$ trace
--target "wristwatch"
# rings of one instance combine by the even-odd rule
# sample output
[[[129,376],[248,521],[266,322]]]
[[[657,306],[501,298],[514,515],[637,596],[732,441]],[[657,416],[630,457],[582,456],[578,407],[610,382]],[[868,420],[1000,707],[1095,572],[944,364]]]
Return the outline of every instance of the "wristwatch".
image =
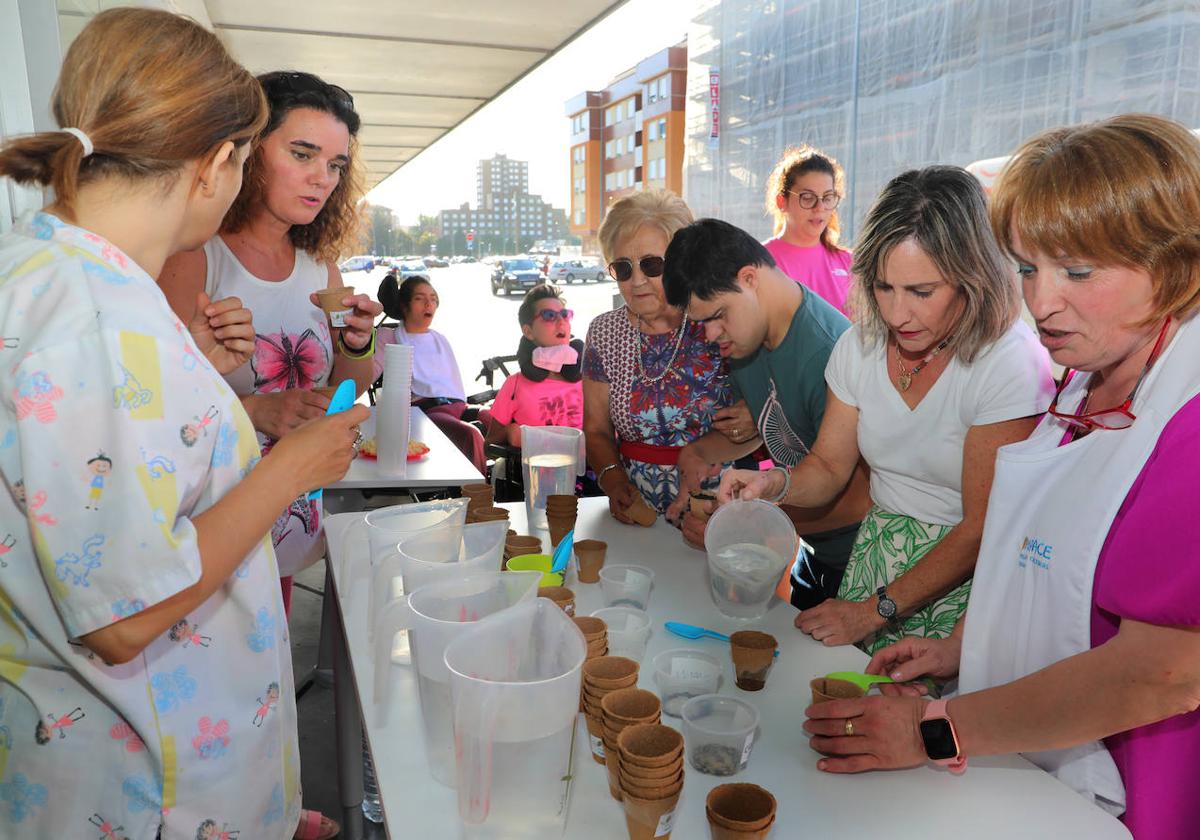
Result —
[[[877,600],[877,613],[886,621],[890,622],[897,616],[897,603],[886,594],[886,586],[881,586],[876,590]]]
[[[926,754],[933,763],[947,767],[952,773],[960,774],[966,771],[967,758],[962,755],[960,743],[956,731],[947,711],[947,700],[939,699],[927,702],[919,727]]]

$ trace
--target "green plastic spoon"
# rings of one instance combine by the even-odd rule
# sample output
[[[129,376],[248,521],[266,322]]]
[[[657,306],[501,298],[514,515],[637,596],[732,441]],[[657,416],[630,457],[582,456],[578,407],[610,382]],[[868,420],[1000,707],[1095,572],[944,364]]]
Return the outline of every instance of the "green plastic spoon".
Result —
[[[856,685],[865,692],[869,692],[870,688],[876,684],[896,682],[891,678],[883,675],[870,675],[854,672],[834,672],[826,675],[826,679],[835,679],[850,682]]]

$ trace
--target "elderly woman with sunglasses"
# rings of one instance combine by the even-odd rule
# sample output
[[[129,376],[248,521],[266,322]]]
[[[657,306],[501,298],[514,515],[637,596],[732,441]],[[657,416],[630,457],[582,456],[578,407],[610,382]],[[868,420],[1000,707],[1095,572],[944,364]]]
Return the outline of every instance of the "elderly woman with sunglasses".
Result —
[[[1068,369],[1051,410],[1027,441],[1000,450],[969,610],[948,640],[906,639],[876,654],[868,670],[906,681],[925,675],[941,679],[958,676],[960,693],[947,703],[894,695],[810,707],[812,746],[827,755],[818,766],[833,773],[910,766],[930,758],[961,767],[968,757],[1018,751],[1121,818],[1136,838],[1194,838],[1200,819],[1200,799],[1194,794],[1200,758],[1200,530],[1195,510],[1195,479],[1200,470],[1200,199],[1200,143],[1185,128],[1156,116],[1128,115],[1089,125],[1049,131],[1026,143],[1006,169],[992,200],[992,223],[1004,248],[1017,262],[1029,310],[1052,357]]]
[[[644,506],[665,513],[678,492],[677,460],[680,448],[709,431],[716,411],[729,403],[730,392],[726,372],[716,345],[706,342],[703,325],[690,321],[681,310],[667,304],[662,281],[664,253],[674,233],[694,220],[681,198],[664,190],[649,190],[617,201],[609,210],[599,232],[600,245],[626,304],[593,320],[588,330],[583,368],[584,418],[588,460],[618,522],[633,523],[632,513],[643,513],[643,525],[652,520]]]

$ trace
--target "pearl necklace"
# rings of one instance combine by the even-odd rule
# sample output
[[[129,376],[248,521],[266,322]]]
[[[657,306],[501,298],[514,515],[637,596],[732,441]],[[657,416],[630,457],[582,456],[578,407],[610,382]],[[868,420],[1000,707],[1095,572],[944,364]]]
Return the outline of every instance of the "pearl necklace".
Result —
[[[656,376],[652,377],[647,376],[642,364],[643,340],[641,327],[642,323],[641,315],[637,315],[637,323],[636,327],[638,338],[638,351],[636,355],[636,368],[639,378],[650,384],[656,383],[663,379],[670,370],[681,347],[688,323],[688,319],[685,313],[678,331],[678,335],[673,352],[660,373]]]

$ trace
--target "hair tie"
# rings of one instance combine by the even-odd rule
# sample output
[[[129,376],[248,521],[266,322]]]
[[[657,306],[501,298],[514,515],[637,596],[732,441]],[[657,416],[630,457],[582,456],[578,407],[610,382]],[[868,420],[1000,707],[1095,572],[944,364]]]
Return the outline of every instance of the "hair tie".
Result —
[[[85,158],[93,154],[94,148],[92,141],[84,131],[75,127],[61,129],[65,132],[71,134],[77,138],[83,147],[84,152],[83,157]]]

